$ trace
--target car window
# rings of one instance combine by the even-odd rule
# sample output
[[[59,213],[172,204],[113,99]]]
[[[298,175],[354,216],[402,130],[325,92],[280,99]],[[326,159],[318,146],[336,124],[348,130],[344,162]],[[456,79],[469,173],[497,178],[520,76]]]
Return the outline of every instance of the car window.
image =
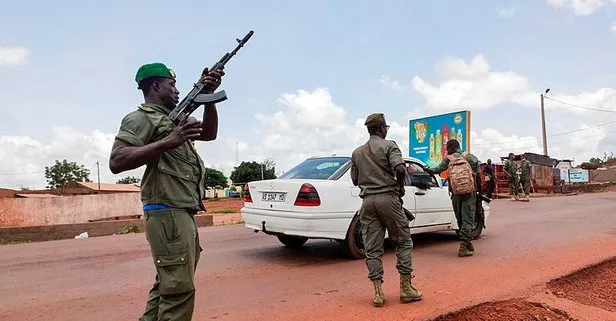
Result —
[[[420,165],[416,163],[411,162],[406,164],[408,174],[405,180],[405,185],[410,186],[411,186],[412,176],[415,175],[426,175],[430,177],[430,186],[433,187],[439,187],[438,183],[434,175],[432,175],[426,172]]]
[[[340,169],[347,166],[350,161],[350,157],[324,157],[322,158],[314,158],[308,159],[297,165],[279,177],[281,179],[321,179],[325,180],[330,179],[337,179],[332,176]]]

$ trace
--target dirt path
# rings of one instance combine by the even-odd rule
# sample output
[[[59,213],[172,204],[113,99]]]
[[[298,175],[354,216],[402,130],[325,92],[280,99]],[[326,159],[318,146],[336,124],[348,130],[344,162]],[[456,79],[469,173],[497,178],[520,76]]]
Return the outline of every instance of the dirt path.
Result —
[[[585,305],[582,297],[567,296],[582,283],[561,283],[545,285],[551,280],[581,268],[616,256],[616,216],[613,211],[616,193],[603,193],[566,197],[537,199],[527,203],[515,203],[504,200],[493,201],[493,213],[483,238],[475,242],[476,256],[469,258],[457,258],[457,242],[454,233],[441,233],[414,237],[414,283],[424,294],[424,301],[403,305],[397,302],[398,281],[393,250],[389,249],[384,260],[386,274],[384,287],[387,303],[384,308],[377,309],[370,306],[371,285],[366,279],[366,269],[363,261],[352,261],[342,258],[337,242],[309,241],[304,249],[297,251],[285,249],[272,237],[254,233],[241,225],[209,227],[200,229],[203,252],[197,275],[196,320],[429,320],[446,313],[488,301],[521,298],[570,311],[572,317],[583,320],[615,320],[616,313],[605,307]],[[143,234],[127,235],[0,246],[0,320],[136,320],[143,309],[145,297],[154,277],[154,271]],[[501,309],[524,306],[525,300],[513,300]]]

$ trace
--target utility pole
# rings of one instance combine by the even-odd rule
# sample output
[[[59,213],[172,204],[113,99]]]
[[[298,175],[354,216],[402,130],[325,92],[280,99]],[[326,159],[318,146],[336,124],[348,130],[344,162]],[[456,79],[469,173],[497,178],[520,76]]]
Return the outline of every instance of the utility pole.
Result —
[[[548,156],[547,142],[546,127],[545,120],[544,99],[544,94],[540,94],[541,108],[541,118],[542,126],[543,146],[543,150],[544,156]],[[550,90],[549,87],[545,92],[546,95]]]
[[[263,166],[264,166],[262,162],[261,165],[261,180],[264,180],[264,173]]]
[[[100,174],[99,161],[96,162],[97,168],[98,184],[98,188],[99,192],[101,190],[100,185]]]

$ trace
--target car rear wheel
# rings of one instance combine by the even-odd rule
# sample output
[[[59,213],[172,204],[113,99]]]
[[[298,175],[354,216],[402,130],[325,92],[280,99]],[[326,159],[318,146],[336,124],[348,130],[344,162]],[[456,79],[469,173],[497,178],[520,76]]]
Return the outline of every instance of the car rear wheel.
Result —
[[[299,248],[303,246],[307,241],[308,239],[307,237],[293,236],[281,234],[280,234],[276,236],[280,242],[286,246],[290,248]]]
[[[365,258],[365,252],[362,235],[362,227],[358,214],[352,220],[350,225],[345,239],[342,244],[345,254],[351,258],[356,259],[361,259]]]

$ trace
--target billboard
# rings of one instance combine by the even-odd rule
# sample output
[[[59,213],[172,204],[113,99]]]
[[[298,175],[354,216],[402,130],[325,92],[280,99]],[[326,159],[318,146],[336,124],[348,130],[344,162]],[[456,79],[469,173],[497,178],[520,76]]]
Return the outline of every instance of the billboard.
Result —
[[[570,169],[561,169],[561,180],[563,180],[567,183],[587,183],[590,181],[589,178],[589,171],[585,169],[572,168]]]
[[[447,156],[446,147],[446,142],[451,139],[457,139],[463,150],[470,152],[470,111],[460,111],[456,112],[409,120],[409,156],[420,160],[431,167],[435,167]],[[443,179],[447,177],[446,171],[440,174]]]

